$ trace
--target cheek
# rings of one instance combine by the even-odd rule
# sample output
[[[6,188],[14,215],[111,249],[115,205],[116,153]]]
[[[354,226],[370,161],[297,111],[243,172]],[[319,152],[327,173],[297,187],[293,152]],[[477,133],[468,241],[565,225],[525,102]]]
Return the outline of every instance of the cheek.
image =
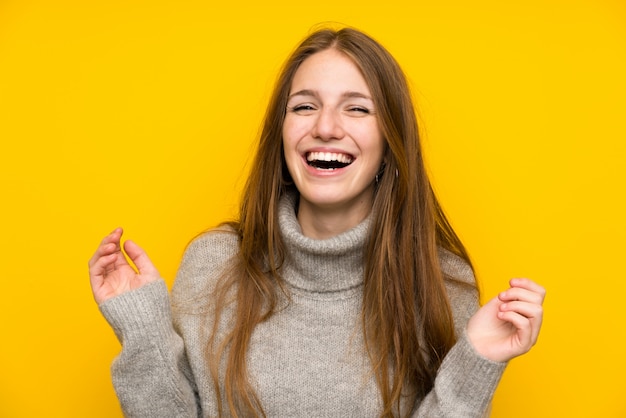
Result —
[[[315,123],[315,119],[312,117],[303,117],[291,114],[288,114],[285,118],[282,129],[283,137],[286,141],[295,142],[301,139],[307,135],[312,129]]]
[[[284,152],[287,159],[290,158],[289,155],[294,153],[296,148],[297,142],[294,138],[293,132],[285,125],[282,132],[282,139]]]
[[[386,146],[386,142],[383,138],[382,133],[377,123],[375,123],[372,128],[373,135],[372,136],[372,145],[375,150],[379,155],[379,158],[382,160]]]
[[[360,146],[363,152],[365,152],[369,155],[374,159],[378,159],[382,160],[386,144],[379,130],[377,125],[371,125],[359,130],[358,137],[361,138],[361,144]]]
[[[289,126],[287,121],[284,122],[282,133],[283,151],[285,160],[290,174],[293,174],[293,169],[299,156],[297,149],[297,140]]]

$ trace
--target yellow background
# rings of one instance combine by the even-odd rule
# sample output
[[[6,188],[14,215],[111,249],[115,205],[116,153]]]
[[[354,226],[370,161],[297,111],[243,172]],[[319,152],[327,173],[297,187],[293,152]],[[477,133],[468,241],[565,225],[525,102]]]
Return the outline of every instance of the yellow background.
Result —
[[[103,235],[119,225],[147,250],[170,285],[185,245],[196,233],[233,215],[266,101],[279,66],[292,48],[317,22],[336,21],[365,30],[387,46],[406,69],[418,101],[429,168],[441,201],[475,260],[485,297],[494,295],[512,276],[530,276],[548,287],[545,324],[538,344],[531,353],[510,363],[495,397],[493,417],[626,417],[624,326],[626,207],[624,200],[626,149],[626,4],[623,0],[419,1],[218,2],[190,0],[177,1],[67,0],[43,1],[0,0],[0,143],[1,221],[0,306],[0,417],[121,417],[108,369],[120,346],[93,302],[88,284],[87,261]]]

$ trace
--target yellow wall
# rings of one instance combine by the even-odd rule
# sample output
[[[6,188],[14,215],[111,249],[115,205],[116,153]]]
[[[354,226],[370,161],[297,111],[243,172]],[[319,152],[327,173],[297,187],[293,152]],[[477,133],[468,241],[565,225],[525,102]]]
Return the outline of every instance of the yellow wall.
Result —
[[[493,417],[626,417],[624,382],[626,363],[623,346],[625,277],[623,267],[626,227],[624,194],[626,154],[626,6],[623,0],[432,1],[352,1],[284,2],[269,6],[260,1],[225,2],[199,1],[57,0],[53,1],[0,0],[0,180],[1,184],[0,417],[121,417],[110,382],[109,365],[120,347],[90,297],[86,262],[102,236],[118,225],[146,248],[170,285],[186,242],[196,233],[233,214],[249,154],[275,73],[292,46],[318,21],[338,21],[364,29],[385,44],[404,66],[413,84],[425,130],[425,147],[436,188],[454,224],[475,258],[485,295],[492,296],[514,275],[530,275],[549,289],[544,330],[534,352],[511,363],[496,394]]]

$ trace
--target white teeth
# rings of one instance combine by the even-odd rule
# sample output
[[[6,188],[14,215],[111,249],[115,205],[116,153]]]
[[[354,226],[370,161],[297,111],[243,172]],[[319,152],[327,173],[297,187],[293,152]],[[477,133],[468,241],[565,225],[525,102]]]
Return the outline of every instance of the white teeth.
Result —
[[[340,153],[320,152],[311,152],[306,155],[307,161],[336,161],[347,164],[351,163],[353,161],[351,156],[344,154]]]

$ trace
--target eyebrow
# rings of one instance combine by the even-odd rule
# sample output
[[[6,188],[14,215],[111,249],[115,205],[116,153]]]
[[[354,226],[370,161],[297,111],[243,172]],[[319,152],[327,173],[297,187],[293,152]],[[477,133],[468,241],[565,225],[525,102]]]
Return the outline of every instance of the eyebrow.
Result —
[[[316,91],[308,89],[304,89],[293,93],[288,96],[288,100],[296,96],[308,96],[317,97],[318,95]],[[342,98],[361,98],[369,100],[372,100],[372,98],[362,93],[354,91],[347,91],[342,94]]]

